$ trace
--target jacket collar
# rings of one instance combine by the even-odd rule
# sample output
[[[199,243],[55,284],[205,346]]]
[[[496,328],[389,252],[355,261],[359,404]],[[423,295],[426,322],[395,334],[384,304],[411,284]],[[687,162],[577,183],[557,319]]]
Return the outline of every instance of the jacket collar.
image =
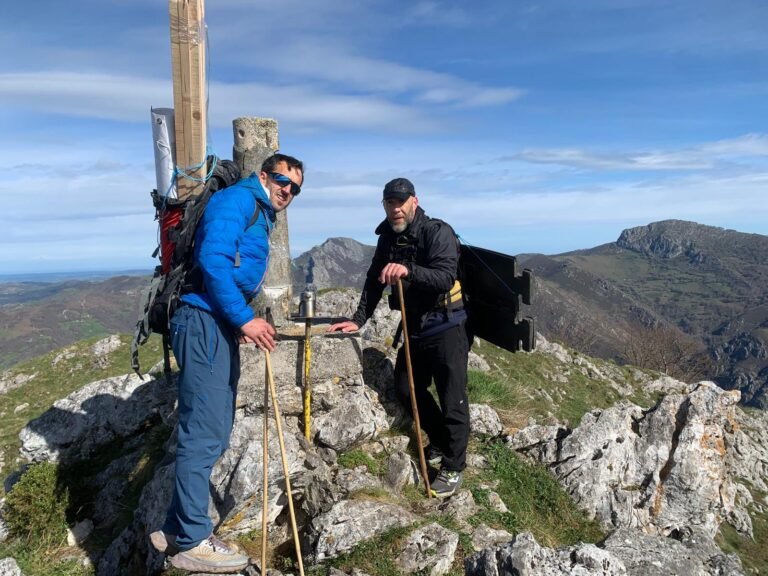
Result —
[[[257,174],[254,171],[249,177],[242,180],[241,183],[244,187],[251,191],[256,202],[261,205],[267,215],[270,222],[270,229],[272,226],[276,220],[276,214],[271,204],[268,192],[261,183],[261,182]]]

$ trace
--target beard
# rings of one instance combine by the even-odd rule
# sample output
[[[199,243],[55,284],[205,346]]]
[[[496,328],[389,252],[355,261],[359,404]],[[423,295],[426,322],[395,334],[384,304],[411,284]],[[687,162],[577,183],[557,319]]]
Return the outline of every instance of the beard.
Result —
[[[397,224],[390,223],[390,227],[395,233],[399,234],[405,231],[409,225],[409,223],[407,220],[403,220]]]
[[[388,220],[389,224],[391,228],[396,234],[400,234],[406,230],[413,221],[415,217],[415,207],[412,207],[412,209],[406,212],[403,219],[396,223]]]

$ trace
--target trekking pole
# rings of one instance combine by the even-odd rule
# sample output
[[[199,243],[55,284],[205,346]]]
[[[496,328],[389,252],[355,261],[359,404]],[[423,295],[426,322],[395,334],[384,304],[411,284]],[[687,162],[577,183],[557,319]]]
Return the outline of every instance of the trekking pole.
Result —
[[[267,554],[267,539],[268,531],[267,527],[268,505],[268,424],[269,402],[269,364],[265,370],[265,378],[264,399],[263,404],[264,408],[263,417],[263,487],[262,510],[262,539],[261,562],[261,574],[267,574],[266,560]]]
[[[282,464],[284,472],[289,511],[300,575],[304,576],[302,556],[298,534],[293,504],[290,482],[288,465],[284,443],[279,406],[276,394],[270,355],[269,351],[265,349],[266,371],[268,384],[272,400],[281,454]]]
[[[309,442],[311,434],[311,396],[312,390],[310,378],[311,356],[311,339],[312,321],[308,317],[305,323],[304,356],[304,379],[303,402],[304,432],[305,437]]]
[[[431,499],[431,492],[422,442],[420,421],[415,393],[415,388],[412,368],[408,333],[402,283],[401,279],[398,279],[397,286],[401,312],[402,332],[404,337],[405,355],[412,412],[414,417],[416,432],[419,456],[421,471],[426,489],[427,497]]]

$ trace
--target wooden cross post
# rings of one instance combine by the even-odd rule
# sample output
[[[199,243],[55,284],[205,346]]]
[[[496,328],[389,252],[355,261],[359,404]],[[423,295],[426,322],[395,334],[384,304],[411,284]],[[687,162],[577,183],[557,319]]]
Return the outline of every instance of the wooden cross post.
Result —
[[[206,174],[206,145],[207,141],[206,126],[206,34],[204,14],[204,0],[169,0],[173,85],[175,117],[176,165],[191,176],[202,180]],[[204,184],[200,182],[179,175],[177,179],[177,191],[179,200],[200,193]],[[197,166],[196,170],[188,170]]]

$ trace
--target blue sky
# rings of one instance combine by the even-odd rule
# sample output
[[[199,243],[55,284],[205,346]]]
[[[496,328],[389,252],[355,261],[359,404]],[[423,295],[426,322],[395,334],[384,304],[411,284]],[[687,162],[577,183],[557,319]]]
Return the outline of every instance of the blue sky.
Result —
[[[384,215],[379,202],[383,183],[399,175],[412,179],[426,213],[448,220],[467,242],[513,254],[528,252],[557,253],[614,241],[625,228],[673,218],[768,235],[768,126],[768,4],[763,0],[557,0],[541,2],[502,0],[449,1],[344,0],[210,0],[205,4],[209,37],[210,145],[220,157],[231,158],[233,119],[240,116],[273,117],[279,121],[281,149],[307,163],[305,190],[289,209],[291,251],[295,256],[335,235],[374,244],[373,228]],[[0,3],[0,182],[0,273],[150,268],[157,234],[149,194],[155,184],[149,107],[172,106],[168,5],[164,0],[75,0],[60,3],[31,1]]]

